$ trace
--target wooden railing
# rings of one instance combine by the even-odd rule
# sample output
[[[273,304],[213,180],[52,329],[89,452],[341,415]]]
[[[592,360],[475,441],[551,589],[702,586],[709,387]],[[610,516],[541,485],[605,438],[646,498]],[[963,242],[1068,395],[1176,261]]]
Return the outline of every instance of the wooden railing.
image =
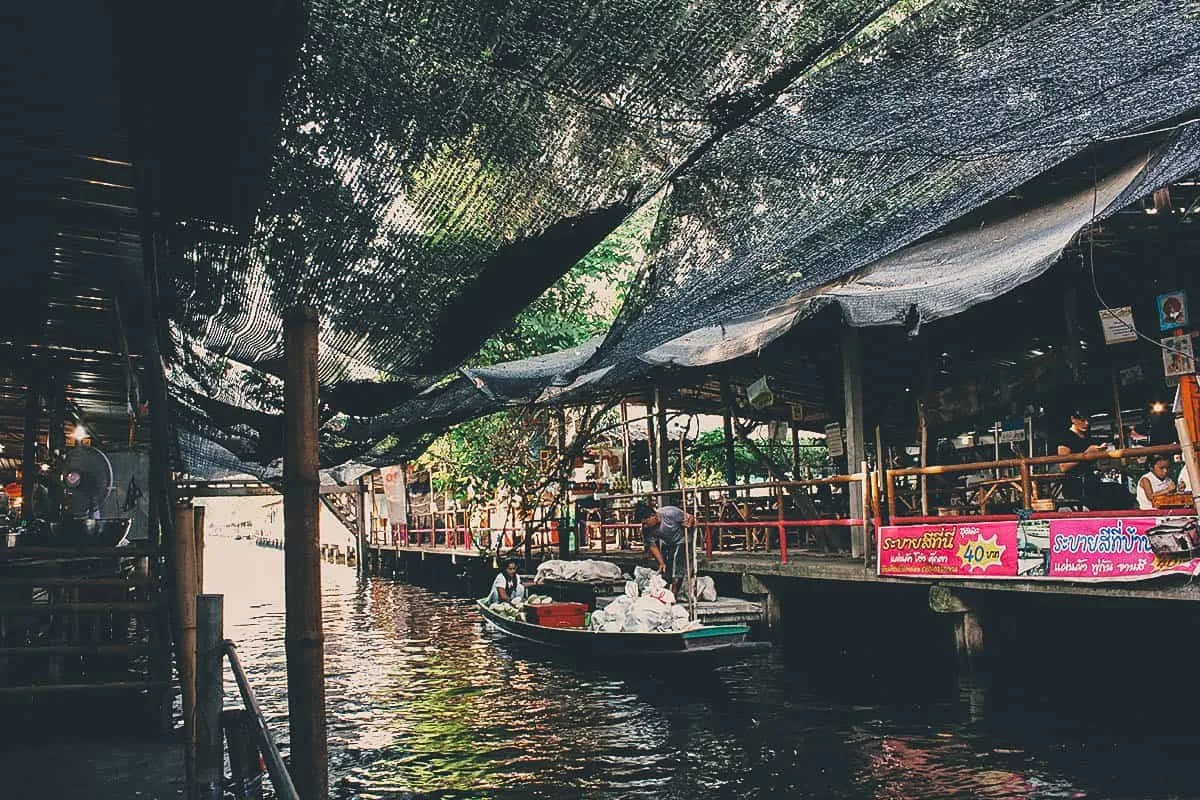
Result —
[[[581,547],[608,554],[610,537],[616,550],[641,549],[640,525],[632,520],[634,507],[640,500],[654,506],[666,503],[677,505],[697,518],[696,528],[704,533],[704,548],[707,555],[739,549],[778,552],[781,562],[786,563],[789,549],[788,532],[797,532],[802,538],[828,528],[861,528],[864,560],[870,555],[870,527],[879,523],[879,484],[864,463],[859,473],[791,481],[773,481],[731,485],[688,486],[678,489],[604,496],[594,518],[581,525]],[[811,489],[824,486],[848,488],[855,485],[862,486],[864,510],[863,516],[851,517],[849,496],[845,497],[844,510],[817,509]],[[736,535],[742,548],[727,547],[730,534]],[[738,519],[725,519],[731,507]]]
[[[989,485],[1009,485],[1018,492],[1023,510],[1032,510],[1034,501],[1039,499],[1038,483],[1058,482],[1071,476],[1057,469],[1058,465],[1082,462],[1121,461],[1144,458],[1155,455],[1173,455],[1181,452],[1178,444],[1148,447],[1117,449],[1104,452],[1041,456],[959,464],[951,464],[886,470],[885,489],[889,522],[893,524],[934,520],[928,513],[928,491],[923,485],[918,488],[921,514],[901,515],[898,510],[896,483],[898,478],[946,475],[992,471],[998,476],[983,482],[980,491],[985,491]],[[982,515],[987,513],[987,499],[986,495],[979,510]],[[1036,471],[1036,467],[1056,467],[1052,470]],[[944,514],[935,518],[944,519]]]

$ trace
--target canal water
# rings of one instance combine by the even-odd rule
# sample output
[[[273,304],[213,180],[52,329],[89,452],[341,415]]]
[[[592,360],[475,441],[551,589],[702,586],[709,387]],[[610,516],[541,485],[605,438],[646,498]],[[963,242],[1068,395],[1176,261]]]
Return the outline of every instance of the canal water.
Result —
[[[896,798],[1200,798],[1196,766],[1194,625],[1187,614],[1163,620],[1162,604],[1111,611],[1015,600],[996,612],[997,652],[987,670],[966,678],[955,666],[944,621],[928,611],[920,591],[856,592],[835,588],[784,598],[789,622],[771,651],[732,665],[659,667],[638,663],[583,664],[549,660],[484,628],[463,592],[415,587],[384,578],[358,579],[351,568],[323,565],[330,770],[336,798]],[[206,589],[226,596],[226,636],[236,641],[276,736],[287,741],[282,552],[212,536],[207,540]]]

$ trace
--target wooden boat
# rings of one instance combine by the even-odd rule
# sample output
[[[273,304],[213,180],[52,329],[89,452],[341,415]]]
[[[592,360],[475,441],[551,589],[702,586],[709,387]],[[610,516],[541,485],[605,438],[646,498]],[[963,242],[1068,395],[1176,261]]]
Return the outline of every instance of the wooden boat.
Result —
[[[484,619],[493,627],[510,636],[574,654],[602,654],[606,656],[693,655],[748,652],[769,648],[768,642],[747,641],[750,628],[743,624],[706,626],[682,632],[602,632],[579,628],[558,628],[532,624],[522,620],[515,620],[493,612],[482,599],[476,604]]]

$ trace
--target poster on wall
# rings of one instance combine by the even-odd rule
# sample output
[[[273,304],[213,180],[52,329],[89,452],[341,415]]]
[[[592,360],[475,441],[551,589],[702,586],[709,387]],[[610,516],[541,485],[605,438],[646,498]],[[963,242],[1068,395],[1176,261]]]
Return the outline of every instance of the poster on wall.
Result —
[[[1158,295],[1156,302],[1160,330],[1167,331],[1185,327],[1189,324],[1186,293],[1182,291],[1176,291]]]
[[[1161,339],[1164,371],[1165,376],[1169,378],[1194,373],[1195,367],[1192,340],[1190,335],[1165,337]]]
[[[877,536],[879,576],[924,578],[1048,580],[1078,582],[1137,581],[1169,574],[1200,575],[1200,555],[1157,555],[1150,539],[1160,540],[1185,527],[1194,517],[1115,516],[1107,517],[1039,519],[1017,521],[891,526],[880,526]]]

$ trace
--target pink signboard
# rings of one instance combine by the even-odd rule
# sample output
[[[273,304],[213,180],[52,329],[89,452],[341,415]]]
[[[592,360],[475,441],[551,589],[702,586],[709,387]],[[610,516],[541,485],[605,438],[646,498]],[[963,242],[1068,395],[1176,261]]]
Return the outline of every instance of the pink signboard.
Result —
[[[1078,581],[1109,581],[1140,580],[1168,574],[1200,575],[1200,558],[1160,557],[1153,553],[1146,533],[1159,525],[1182,526],[1189,518],[1158,518],[1151,516],[1037,519],[1022,521],[885,526],[878,530],[878,575],[906,577],[953,577],[957,579],[1008,579]]]

